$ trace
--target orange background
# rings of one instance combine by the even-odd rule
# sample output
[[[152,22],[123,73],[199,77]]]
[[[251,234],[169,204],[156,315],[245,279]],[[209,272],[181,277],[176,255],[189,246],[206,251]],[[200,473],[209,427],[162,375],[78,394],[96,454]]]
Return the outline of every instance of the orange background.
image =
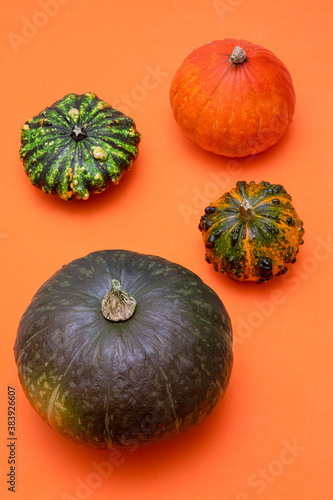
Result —
[[[333,73],[331,59],[333,10],[331,1],[300,0],[272,2],[265,0],[179,0],[141,1],[18,0],[5,6],[1,15],[1,197],[0,235],[1,295],[0,498],[13,498],[7,490],[7,385],[16,387],[17,411],[17,464],[16,499],[59,500],[71,499],[173,500],[333,499],[332,470],[333,457],[332,324],[331,320],[333,251],[332,202],[332,105]],[[162,256],[194,271],[220,295],[232,319],[235,337],[233,374],[226,396],[206,421],[188,432],[157,445],[115,455],[70,443],[45,424],[30,406],[19,385],[12,351],[19,319],[39,286],[64,264],[91,251],[118,247]],[[286,65],[292,74],[297,97],[294,122],[277,146],[253,158],[232,161],[204,151],[186,139],[172,118],[168,95],[173,74],[190,51],[211,40],[228,37],[243,38],[271,49]],[[20,127],[25,121],[69,92],[83,93],[90,91],[132,116],[142,136],[139,158],[118,185],[84,202],[68,203],[39,191],[30,184],[19,159]],[[263,285],[236,283],[218,274],[205,262],[203,244],[197,226],[205,206],[236,185],[237,180],[280,182],[292,196],[295,208],[305,224],[305,241],[292,271]],[[106,462],[104,476],[95,467],[102,462]]]

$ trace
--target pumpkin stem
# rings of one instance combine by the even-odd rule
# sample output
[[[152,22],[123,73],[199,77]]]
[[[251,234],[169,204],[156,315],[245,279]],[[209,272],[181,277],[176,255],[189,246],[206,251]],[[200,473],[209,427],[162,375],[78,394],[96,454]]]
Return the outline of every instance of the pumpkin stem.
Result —
[[[243,63],[245,61],[246,57],[246,53],[240,46],[236,46],[233,50],[233,51],[230,57],[229,62],[231,62],[235,64]]]
[[[78,142],[83,139],[87,137],[87,133],[84,127],[79,127],[76,125],[74,125],[74,126],[71,133],[70,132],[70,137],[76,141],[74,142]]]
[[[243,221],[248,222],[253,219],[256,215],[253,209],[253,208],[248,201],[249,200],[244,199],[241,203],[239,207],[239,211],[240,217]]]
[[[134,313],[137,304],[136,300],[127,293],[121,289],[120,281],[114,279],[111,283],[111,290],[107,292],[102,301],[101,307],[103,315],[106,319],[110,320],[115,322],[124,321],[130,318]]]

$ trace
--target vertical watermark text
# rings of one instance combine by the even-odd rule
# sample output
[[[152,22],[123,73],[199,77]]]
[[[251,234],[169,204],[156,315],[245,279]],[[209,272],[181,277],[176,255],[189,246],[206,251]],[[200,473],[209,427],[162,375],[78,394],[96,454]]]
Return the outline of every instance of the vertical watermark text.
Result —
[[[8,470],[6,475],[7,479],[7,487],[8,491],[15,492],[16,490],[16,478],[17,474],[16,467],[16,450],[17,446],[16,425],[16,391],[14,387],[8,385],[7,392],[7,445],[8,452],[7,457]]]

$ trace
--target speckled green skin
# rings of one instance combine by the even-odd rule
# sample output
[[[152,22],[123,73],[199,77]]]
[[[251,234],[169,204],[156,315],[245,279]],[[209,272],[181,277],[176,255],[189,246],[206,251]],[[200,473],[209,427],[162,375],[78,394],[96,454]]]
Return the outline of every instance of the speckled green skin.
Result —
[[[90,193],[99,193],[103,191],[112,183],[117,184],[124,172],[130,168],[138,153],[138,147],[141,137],[136,129],[133,120],[115,109],[92,93],[88,93],[81,95],[69,94],[26,122],[21,129],[21,142],[20,157],[24,164],[25,171],[33,184],[47,193],[54,194],[65,200],[78,199],[87,200]]]
[[[22,386],[30,402],[44,420],[69,439],[93,447],[108,448],[150,444],[181,432],[200,422],[209,414],[225,393],[232,368],[232,331],[229,317],[219,297],[199,277],[183,267],[158,257],[121,250],[107,250],[92,253],[63,267],[39,289],[20,321],[15,347],[15,356]],[[117,323],[105,319],[100,309],[103,296],[110,290],[112,279],[118,279],[122,286],[137,302],[134,315],[126,321]]]
[[[216,271],[224,273],[232,279],[239,281],[254,281],[262,283],[287,272],[289,264],[295,263],[300,244],[304,244],[302,237],[304,233],[303,223],[298,216],[292,204],[292,198],[281,185],[273,184],[264,181],[259,183],[239,181],[235,187],[205,209],[205,213],[201,218],[199,226],[206,249],[206,259],[208,263],[212,263]],[[245,202],[249,203],[252,208],[253,219],[245,221],[240,211],[240,205]]]

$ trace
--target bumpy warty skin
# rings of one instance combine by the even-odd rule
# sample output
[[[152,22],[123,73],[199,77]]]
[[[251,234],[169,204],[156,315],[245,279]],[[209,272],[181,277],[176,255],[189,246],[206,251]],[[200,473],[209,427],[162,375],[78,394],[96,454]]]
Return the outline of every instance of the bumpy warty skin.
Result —
[[[93,92],[80,95],[69,94],[27,121],[21,128],[21,142],[20,157],[24,165],[24,169],[32,184],[49,194],[55,194],[65,201],[76,199],[87,200],[92,193],[99,193],[103,191],[111,184],[117,184],[125,172],[131,168],[133,162],[138,155],[138,145],[142,137],[136,129],[134,121],[99,98]]]

